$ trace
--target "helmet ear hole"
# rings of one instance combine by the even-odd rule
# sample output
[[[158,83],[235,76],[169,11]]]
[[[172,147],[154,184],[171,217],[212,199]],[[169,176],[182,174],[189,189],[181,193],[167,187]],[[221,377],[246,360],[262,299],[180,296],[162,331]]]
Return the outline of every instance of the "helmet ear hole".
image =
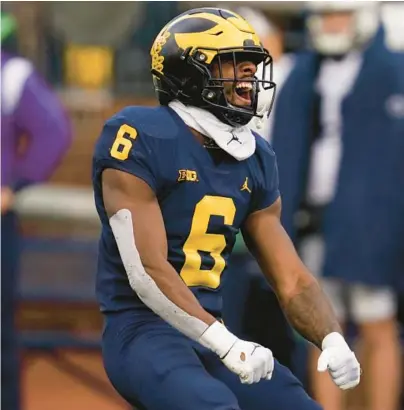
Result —
[[[179,87],[169,78],[165,75],[161,75],[160,73],[155,70],[151,70],[152,73],[155,77],[160,86],[164,89],[168,87],[173,95],[173,97],[177,95],[179,91]]]
[[[181,79],[182,77],[181,85],[181,89],[184,96],[188,96],[190,101],[186,101],[187,103],[198,104],[202,103],[202,98],[201,94],[206,85],[207,81],[206,77],[202,74],[201,69],[197,67],[192,64],[192,58],[188,58],[184,65],[182,68]]]

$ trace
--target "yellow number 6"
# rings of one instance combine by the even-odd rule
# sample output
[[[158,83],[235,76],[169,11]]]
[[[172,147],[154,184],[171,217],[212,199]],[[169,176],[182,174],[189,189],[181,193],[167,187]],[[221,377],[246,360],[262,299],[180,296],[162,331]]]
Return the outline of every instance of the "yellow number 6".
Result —
[[[117,159],[121,160],[125,160],[128,158],[130,150],[133,144],[131,140],[135,140],[137,136],[137,130],[134,128],[124,123],[119,129],[116,136],[115,140],[111,148],[110,152],[111,156]]]
[[[185,255],[185,262],[180,274],[187,286],[202,286],[215,289],[220,285],[221,275],[226,266],[226,262],[222,254],[227,245],[226,239],[223,234],[211,233],[207,233],[210,220],[213,215],[222,216],[225,225],[232,225],[234,221],[236,210],[235,204],[232,198],[226,197],[210,196],[208,195],[203,197],[201,201],[197,203],[191,225],[190,233],[183,247],[183,251]],[[202,269],[202,259],[199,251],[208,252],[212,258],[214,263],[211,269]]]

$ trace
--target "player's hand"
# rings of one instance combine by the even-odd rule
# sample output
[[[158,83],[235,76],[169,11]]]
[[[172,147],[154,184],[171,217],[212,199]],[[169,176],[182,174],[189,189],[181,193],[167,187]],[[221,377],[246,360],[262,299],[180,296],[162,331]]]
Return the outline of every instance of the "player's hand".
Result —
[[[242,383],[250,384],[259,382],[262,379],[271,379],[274,367],[274,359],[271,351],[258,344],[241,340],[231,333],[227,329],[224,325],[218,322],[214,322],[205,332],[199,340],[201,344],[215,352],[221,359],[228,369],[239,376]]]
[[[335,384],[343,390],[351,389],[358,385],[360,381],[361,369],[354,353],[349,347],[342,335],[336,332],[333,332],[324,338],[322,345],[322,352],[318,361],[318,371],[323,372],[328,370]]]
[[[227,354],[222,360],[228,369],[235,373],[239,376],[242,383],[250,384],[259,382],[262,379],[271,380],[274,367],[274,361],[272,351],[258,344],[238,339]]]

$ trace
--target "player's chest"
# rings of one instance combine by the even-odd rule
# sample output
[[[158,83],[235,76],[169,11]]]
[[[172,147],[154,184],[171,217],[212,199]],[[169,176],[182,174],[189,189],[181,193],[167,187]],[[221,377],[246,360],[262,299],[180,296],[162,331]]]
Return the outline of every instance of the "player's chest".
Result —
[[[206,152],[201,154],[185,151],[183,155],[179,155],[171,162],[169,174],[169,187],[162,199],[162,209],[179,218],[185,218],[195,212],[196,208],[206,209],[206,214],[216,215],[233,222],[229,223],[237,229],[250,211],[254,187],[254,178],[246,160],[242,162],[229,160],[215,162]]]

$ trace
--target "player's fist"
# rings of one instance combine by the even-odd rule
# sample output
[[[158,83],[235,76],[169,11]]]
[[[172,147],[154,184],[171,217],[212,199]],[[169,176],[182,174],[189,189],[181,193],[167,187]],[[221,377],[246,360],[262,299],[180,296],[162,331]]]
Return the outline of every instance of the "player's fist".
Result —
[[[323,372],[328,370],[335,384],[342,389],[345,390],[353,388],[359,384],[360,380],[361,370],[360,365],[356,358],[355,354],[351,350],[342,335],[336,332],[333,332],[325,337],[322,343],[322,352],[318,361],[318,371]]]
[[[242,383],[247,383],[249,384],[259,382],[262,378],[271,379],[274,366],[274,359],[271,351],[258,344],[241,340],[231,333],[227,329],[224,325],[218,322],[214,322],[204,333],[199,340],[201,344],[215,352],[221,359],[227,368],[239,376]]]
[[[235,373],[239,376],[242,383],[250,384],[259,382],[262,379],[271,379],[274,366],[274,361],[272,351],[258,344],[238,339],[224,358],[221,359],[228,369]]]

